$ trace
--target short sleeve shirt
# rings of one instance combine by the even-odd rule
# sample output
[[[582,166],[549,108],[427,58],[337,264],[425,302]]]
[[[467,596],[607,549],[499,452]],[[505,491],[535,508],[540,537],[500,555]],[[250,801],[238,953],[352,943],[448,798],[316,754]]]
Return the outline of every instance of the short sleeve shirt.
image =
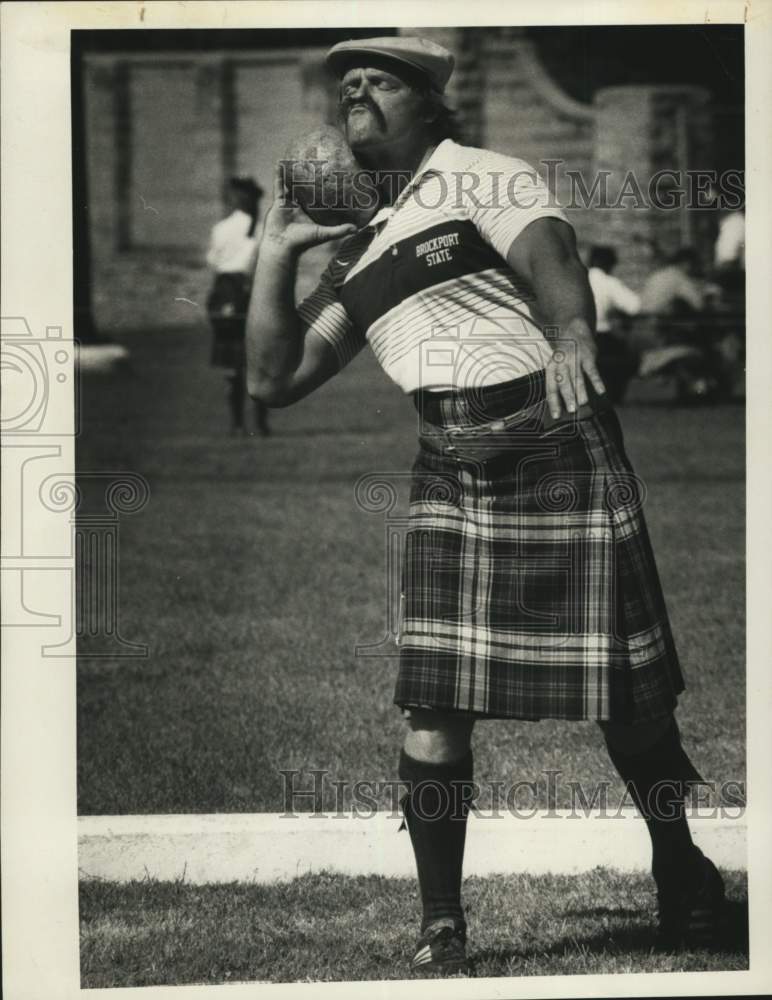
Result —
[[[243,211],[237,210],[213,226],[207,258],[207,263],[217,273],[241,273],[251,276],[254,271],[260,235],[260,228],[258,223],[252,236],[248,235],[253,223],[250,215]]]
[[[612,275],[607,274],[602,268],[590,267],[588,276],[596,307],[596,328],[599,333],[611,331],[611,320],[613,311],[620,312],[630,316],[636,315],[640,310],[641,304],[639,296],[618,279]]]
[[[316,288],[297,308],[310,336],[319,335],[334,348],[341,368],[368,342],[387,375],[407,393],[423,388],[469,387],[496,384],[542,369],[552,353],[542,333],[533,291],[509,268],[505,257],[513,241],[535,218],[552,217],[568,221],[535,169],[522,160],[444,140],[390,208],[381,209],[368,225],[341,243]]]
[[[672,313],[677,300],[682,300],[698,312],[704,305],[702,288],[677,266],[668,266],[655,271],[647,280],[641,294],[642,311],[646,313],[659,314],[667,314]]]

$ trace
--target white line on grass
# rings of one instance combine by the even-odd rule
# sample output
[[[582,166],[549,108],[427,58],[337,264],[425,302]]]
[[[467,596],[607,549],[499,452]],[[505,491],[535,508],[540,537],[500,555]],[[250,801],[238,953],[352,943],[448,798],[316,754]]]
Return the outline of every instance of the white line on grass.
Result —
[[[238,881],[263,883],[289,879],[308,872],[333,871],[349,875],[414,876],[415,868],[407,832],[398,833],[400,817],[382,811],[370,817],[257,814],[87,816],[78,818],[80,876],[123,882],[150,878],[199,884]],[[572,814],[567,810],[541,810],[528,820],[504,811],[495,816],[483,813],[470,817],[464,875],[581,873],[602,865],[628,871],[647,871],[651,859],[647,829],[634,810],[624,810],[623,815]],[[746,818],[716,815],[713,810],[692,811],[689,818],[695,842],[722,868],[746,870]]]

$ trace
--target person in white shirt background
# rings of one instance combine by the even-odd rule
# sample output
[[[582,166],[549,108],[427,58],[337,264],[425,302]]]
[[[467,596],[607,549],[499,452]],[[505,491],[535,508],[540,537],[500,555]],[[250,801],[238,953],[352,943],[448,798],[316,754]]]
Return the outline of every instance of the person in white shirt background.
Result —
[[[596,362],[610,399],[615,403],[621,403],[629,381],[638,369],[638,356],[626,336],[625,319],[636,315],[640,311],[641,303],[639,296],[612,273],[618,261],[616,252],[611,246],[597,245],[590,250],[588,276],[595,303],[597,319],[596,324],[598,351]]]
[[[723,215],[719,223],[719,228],[714,250],[714,264],[717,270],[728,267],[735,267],[743,271],[745,270],[745,216],[744,211],[730,211]]]
[[[251,177],[233,177],[228,183],[225,198],[231,213],[212,228],[206,260],[214,275],[214,283],[207,300],[207,310],[213,330],[211,365],[227,369],[228,397],[232,433],[245,432],[246,369],[245,332],[246,314],[257,257],[260,235],[259,206],[263,191]],[[262,437],[270,433],[265,403],[254,400],[255,429]]]
[[[646,313],[661,316],[679,316],[683,317],[700,313],[706,305],[706,288],[700,277],[700,262],[696,251],[690,247],[684,247],[676,252],[665,266],[659,268],[650,275],[645,284],[641,296],[641,310]]]
[[[649,318],[647,331],[651,341],[643,352],[639,375],[645,376],[669,374],[675,378],[678,399],[683,402],[731,400],[739,368],[744,334],[744,318],[726,314],[732,307],[729,284],[716,283],[721,274],[714,271],[712,282],[705,279],[699,255],[693,247],[683,247],[674,254],[667,263],[654,271],[647,280],[641,294],[641,313]],[[742,309],[742,278],[739,304]],[[739,322],[739,330],[734,329],[734,322]]]
[[[733,210],[724,213],[719,222],[717,237],[714,248],[713,279],[721,289],[721,296],[726,310],[744,318],[745,306],[745,214],[743,210]],[[744,321],[743,323],[743,337],[744,341]]]

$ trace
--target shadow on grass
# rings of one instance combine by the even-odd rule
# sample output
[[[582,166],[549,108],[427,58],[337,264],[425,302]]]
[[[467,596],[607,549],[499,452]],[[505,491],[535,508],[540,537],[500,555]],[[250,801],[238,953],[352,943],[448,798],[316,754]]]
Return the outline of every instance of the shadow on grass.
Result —
[[[653,955],[654,926],[649,925],[610,927],[601,932],[584,936],[572,934],[550,945],[523,949],[487,948],[469,956],[473,976],[479,967],[489,962],[517,966],[529,961],[561,956],[574,951],[598,955]],[[749,952],[748,927],[748,900],[744,899],[728,901],[724,928],[711,954],[741,955],[747,957]],[[639,917],[640,910],[617,909],[601,906],[566,910],[561,916],[587,919],[609,917],[617,920]],[[693,956],[696,952],[685,953]]]
[[[640,910],[632,908],[616,908],[605,906],[598,906],[590,908],[578,908],[567,910],[562,912],[562,916],[567,918],[572,917],[582,917],[587,918],[610,917],[615,919],[626,918],[634,919],[640,917]]]
[[[282,427],[272,430],[274,434],[283,438],[299,438],[326,437],[341,438],[347,436],[359,436],[363,435],[376,436],[382,436],[394,432],[394,428],[381,425],[365,426],[349,426],[342,428],[338,426],[331,426],[327,427],[321,426],[314,427],[309,425],[308,427]]]
[[[717,403],[710,402],[705,400],[682,401],[673,396],[665,397],[635,397],[616,404],[616,409],[621,411],[639,409],[643,411],[650,410],[669,410],[682,412],[687,411],[717,410],[723,407],[737,408],[746,406],[746,400],[744,396],[734,396]]]
[[[470,963],[472,974],[476,974],[479,967],[489,962],[499,965],[503,963],[514,968],[531,961],[563,956],[568,952],[581,952],[599,955],[617,955],[648,954],[651,950],[653,935],[652,928],[645,926],[630,928],[621,928],[617,931],[609,930],[586,936],[581,936],[572,934],[549,945],[536,946],[529,948],[488,948],[470,954]]]

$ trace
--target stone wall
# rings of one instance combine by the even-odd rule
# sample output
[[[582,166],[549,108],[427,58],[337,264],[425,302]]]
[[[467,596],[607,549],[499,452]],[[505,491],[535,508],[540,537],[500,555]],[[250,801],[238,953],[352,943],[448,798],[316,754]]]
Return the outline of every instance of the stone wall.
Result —
[[[680,247],[693,244],[707,256],[713,239],[714,213],[690,211],[684,206],[669,209],[662,207],[677,200],[677,192],[689,190],[683,180],[686,171],[705,168],[711,161],[711,121],[708,93],[698,87],[608,87],[596,93],[594,105],[597,113],[592,172],[609,171],[609,202],[624,201],[618,208],[594,209],[591,225],[597,241],[617,247],[620,257],[619,276],[638,288],[652,268]],[[681,171],[681,182],[663,175],[660,181],[653,182],[660,171]],[[623,192],[630,192],[630,197],[619,198]]]
[[[680,86],[622,86],[599,90],[592,105],[580,103],[562,92],[544,70],[533,42],[518,28],[487,29],[424,29],[420,31],[460,54],[449,95],[459,109],[468,136],[490,148],[523,159],[537,168],[562,204],[576,231],[579,248],[585,259],[594,242],[614,246],[619,256],[618,276],[638,290],[653,267],[680,246],[693,244],[708,258],[714,234],[712,214],[675,209],[670,211],[634,204],[635,198],[623,198],[618,208],[599,208],[599,196],[583,199],[583,191],[591,193],[599,171],[609,171],[608,198],[613,205],[631,172],[647,196],[649,180],[659,169],[687,170],[712,164],[712,126],[709,94],[701,88]]]
[[[330,84],[320,72],[322,51],[287,51],[264,57],[253,53],[203,54],[88,56],[85,65],[85,102],[88,158],[89,223],[92,248],[92,297],[96,326],[105,335],[116,330],[196,324],[206,327],[205,300],[212,279],[205,263],[209,230],[224,213],[223,192],[225,179],[237,173],[255,176],[270,198],[273,168],[291,139],[331,117],[333,106]],[[304,254],[297,291],[299,298],[312,288],[332,249],[326,246]]]

